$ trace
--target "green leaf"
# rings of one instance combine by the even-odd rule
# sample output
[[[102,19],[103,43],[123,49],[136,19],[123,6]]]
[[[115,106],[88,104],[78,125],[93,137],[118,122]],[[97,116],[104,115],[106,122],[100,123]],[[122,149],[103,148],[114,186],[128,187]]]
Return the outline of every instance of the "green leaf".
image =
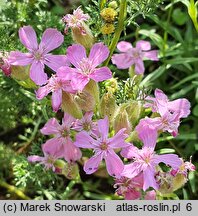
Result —
[[[198,117],[198,103],[193,109],[193,112],[192,110],[193,115]]]

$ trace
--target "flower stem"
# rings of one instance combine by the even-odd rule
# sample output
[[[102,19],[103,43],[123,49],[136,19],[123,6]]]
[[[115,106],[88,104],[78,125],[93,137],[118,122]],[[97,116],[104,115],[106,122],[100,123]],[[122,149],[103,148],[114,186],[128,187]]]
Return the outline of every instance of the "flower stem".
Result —
[[[122,0],[120,1],[119,14],[118,21],[118,25],[113,38],[111,43],[109,47],[110,51],[110,53],[108,58],[105,62],[104,65],[108,65],[109,62],[113,53],[120,38],[121,32],[123,31],[124,27],[124,23],[126,15],[127,4],[127,0]]]
[[[100,10],[102,10],[103,9],[105,5],[107,0],[101,0],[100,3]]]

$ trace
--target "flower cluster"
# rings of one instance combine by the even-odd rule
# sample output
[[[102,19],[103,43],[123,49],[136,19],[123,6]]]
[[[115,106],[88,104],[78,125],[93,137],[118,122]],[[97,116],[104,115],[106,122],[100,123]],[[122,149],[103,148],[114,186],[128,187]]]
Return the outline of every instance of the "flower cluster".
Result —
[[[170,101],[161,89],[156,89],[154,93],[155,97],[147,96],[142,101],[138,96],[136,101],[130,100],[125,103],[117,103],[115,93],[118,89],[117,82],[108,66],[102,65],[105,60],[109,58],[110,52],[108,46],[101,42],[93,43],[93,37],[89,28],[85,23],[89,18],[89,14],[84,14],[81,8],[77,8],[72,15],[68,14],[62,19],[66,26],[65,33],[71,27],[73,39],[75,43],[66,48],[66,54],[55,55],[50,52],[58,47],[64,42],[64,36],[56,29],[49,28],[43,32],[40,44],[38,44],[35,30],[30,26],[25,26],[19,29],[19,37],[21,42],[27,49],[29,53],[23,53],[19,51],[12,51],[7,57],[3,57],[0,66],[6,75],[12,75],[12,68],[16,66],[29,66],[28,77],[38,86],[35,93],[37,99],[41,101],[44,97],[51,98],[52,107],[53,111],[62,113],[62,124],[55,118],[50,118],[40,131],[43,135],[51,136],[42,146],[43,157],[34,155],[28,157],[28,162],[38,162],[44,165],[45,169],[50,169],[57,173],[63,173],[67,164],[70,168],[66,176],[70,179],[79,175],[76,161],[80,162],[86,174],[92,174],[106,167],[107,172],[115,181],[116,194],[127,199],[156,199],[159,194],[171,193],[185,184],[188,179],[188,171],[195,171],[195,166],[191,162],[186,162],[176,154],[156,154],[157,140],[161,133],[168,132],[175,137],[178,133],[178,128],[182,118],[186,118],[190,113],[190,102],[184,98]],[[112,62],[120,69],[132,69],[136,77],[143,74],[145,70],[143,61],[145,57],[153,61],[158,61],[158,50],[151,50],[151,45],[149,41],[139,40],[134,48],[129,42],[122,41],[117,44],[117,48],[121,53],[112,55]],[[100,97],[98,82],[107,81],[104,85],[113,85],[107,87],[107,91]],[[103,10],[101,16],[105,19],[109,19],[106,14],[107,10]],[[166,168],[166,172],[161,170],[161,163]],[[112,17],[113,21],[118,13],[113,13]],[[82,157],[85,150],[89,156]],[[112,12],[113,8],[107,11]]]

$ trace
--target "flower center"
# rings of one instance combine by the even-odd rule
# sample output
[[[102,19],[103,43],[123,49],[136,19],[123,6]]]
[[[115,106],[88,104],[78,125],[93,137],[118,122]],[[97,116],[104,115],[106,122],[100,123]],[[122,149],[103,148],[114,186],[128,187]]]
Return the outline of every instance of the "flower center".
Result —
[[[89,75],[92,71],[92,66],[88,58],[83,58],[79,64],[80,68],[80,72],[86,75]]]
[[[50,164],[54,164],[55,160],[53,156],[52,155],[48,155],[46,162],[46,163]]]
[[[106,142],[102,142],[100,146],[101,150],[107,150],[108,146],[108,144]]]
[[[37,50],[34,54],[34,58],[37,60],[41,60],[42,58],[42,54],[38,51]]]
[[[84,122],[83,125],[83,129],[86,131],[90,131],[91,130],[91,126],[89,122]]]
[[[133,59],[134,58],[138,59],[136,58],[142,58],[142,54],[141,50],[136,49],[134,48],[132,52]]]
[[[62,129],[64,130],[60,130],[62,131],[60,132],[62,137],[64,137],[64,138],[69,136],[69,130],[65,129]]]

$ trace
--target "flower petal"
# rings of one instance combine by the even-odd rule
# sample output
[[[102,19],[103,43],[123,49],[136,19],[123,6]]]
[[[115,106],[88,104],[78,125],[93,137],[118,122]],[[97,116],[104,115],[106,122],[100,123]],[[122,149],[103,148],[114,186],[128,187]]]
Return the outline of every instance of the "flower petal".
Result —
[[[133,145],[130,143],[129,142],[129,146],[125,148],[124,147],[120,153],[122,157],[126,158],[131,159],[135,157],[138,157],[138,153],[136,152],[138,152],[138,148]]]
[[[19,29],[19,37],[21,42],[28,50],[33,51],[37,50],[38,48],[37,38],[36,34],[34,30],[31,26],[24,26]]]
[[[116,65],[118,67],[116,68],[122,69],[126,69],[130,67],[130,66],[134,64],[134,59],[127,53],[124,53],[120,54],[114,54],[112,57],[112,63]]]
[[[27,161],[28,159],[28,162],[32,163],[36,162],[40,162],[43,161],[44,157],[36,156],[38,155],[34,155],[32,156],[28,156]]]
[[[73,65],[77,68],[79,67],[79,64],[83,58],[86,58],[86,52],[85,48],[82,45],[76,44],[73,45],[68,47],[67,51],[67,55],[68,59],[71,63]]]
[[[39,48],[44,51],[44,55],[45,54],[58,47],[62,44],[64,40],[64,36],[56,29],[52,28],[47,28],[49,29],[46,29],[42,36],[41,43],[39,44]]]
[[[151,191],[146,192],[146,194],[144,198],[146,200],[156,200],[156,194],[155,190],[151,190]]]
[[[145,70],[143,61],[141,60],[143,59],[138,59],[135,63],[135,70],[136,74],[143,74]]]
[[[56,71],[61,67],[64,66],[69,65],[68,59],[67,59],[66,55],[53,55],[49,54],[45,56],[45,59],[44,64],[45,64],[53,70]]]
[[[9,59],[9,63],[12,65],[16,65],[25,66],[31,64],[33,61],[34,60],[32,54],[28,53],[23,53],[19,51],[14,51],[10,52],[9,58],[7,59]]]
[[[117,49],[122,52],[126,52],[130,49],[133,48],[132,44],[128,42],[124,41],[122,41],[117,44]]]
[[[159,186],[158,185],[156,182],[154,175],[155,177],[155,171],[153,167],[148,166],[146,170],[143,171],[144,182],[143,186],[143,190],[146,191],[149,187],[153,187],[154,189],[158,189]]]
[[[102,138],[102,139],[106,140],[108,136],[109,126],[109,121],[107,116],[103,119],[98,120],[98,129]]]
[[[100,67],[102,68],[98,68],[93,71],[89,76],[89,78],[93,79],[94,81],[99,82],[110,79],[111,77],[112,79],[112,73],[108,67]]]
[[[54,112],[57,112],[59,110],[62,103],[62,89],[57,89],[59,90],[55,90],[52,94],[52,107]]]
[[[30,69],[30,77],[37,85],[41,85],[46,84],[47,80],[47,78],[48,78],[46,73],[44,71],[44,66],[41,62],[37,61],[33,61],[33,62]]]
[[[166,154],[162,155],[155,155],[153,159],[155,164],[157,165],[158,164],[162,162],[166,164],[167,165],[171,166],[173,169],[177,169],[181,166],[182,162],[180,158],[179,159],[178,155],[174,154]]]
[[[47,140],[46,143],[45,142],[42,146],[43,153],[44,152],[48,154],[55,156],[53,157],[62,158],[63,156],[63,154],[64,152],[62,139],[57,138],[54,138]]]
[[[78,91],[82,91],[86,85],[87,85],[90,80],[89,77],[83,75],[79,73],[77,73],[76,72],[75,77],[73,77],[71,81],[71,85],[73,89]]]
[[[55,118],[52,118],[48,120],[48,121],[41,130],[40,130],[42,134],[47,135],[55,134],[59,132],[58,129],[60,126],[60,124],[58,122]]]
[[[74,143],[75,146],[83,148],[91,148],[93,149],[97,147],[97,145],[100,145],[96,143],[98,142],[92,138],[86,131],[82,131],[80,132],[76,135],[76,141]]]
[[[64,157],[67,162],[73,162],[80,159],[82,155],[82,154],[79,148],[75,146],[70,138],[67,138],[65,143],[64,144]]]
[[[63,66],[58,69],[56,74],[58,78],[59,77],[62,78],[66,80],[70,80],[75,77],[75,76],[79,74],[77,70],[78,69],[67,67],[69,66]]]
[[[124,165],[122,161],[118,155],[112,150],[111,151],[109,150],[105,156],[104,158],[106,163],[106,167],[109,174],[109,175],[119,177],[124,168]]]
[[[36,98],[39,100],[43,99],[43,98],[49,94],[51,90],[50,89],[47,84],[46,86],[45,84],[45,86],[39,88],[36,92]]]
[[[157,50],[154,50],[150,51],[144,52],[143,56],[153,61],[159,61],[158,56],[158,51]]]
[[[146,51],[151,49],[151,45],[150,42],[143,40],[141,40],[136,43],[136,48]]]
[[[66,127],[70,128],[73,123],[74,123],[75,119],[74,117],[67,113],[64,113],[64,116],[62,120],[62,125],[63,123]]]
[[[125,148],[131,145],[127,143],[126,144],[125,140],[127,136],[124,132],[127,130],[124,128],[120,130],[119,130],[117,134],[111,138],[109,140],[110,143],[108,144],[112,147],[110,148]]]
[[[86,161],[84,166],[84,170],[86,173],[87,174],[91,174],[97,171],[98,168],[100,163],[101,162],[103,158],[101,153],[97,154],[93,156],[87,161]]]
[[[122,173],[121,174],[121,175],[129,178],[133,178],[139,174],[141,174],[139,173],[143,170],[142,169],[140,165],[138,162],[134,162],[130,164],[124,166],[124,169]]]
[[[89,56],[89,60],[92,62],[92,66],[95,67],[96,67],[102,63],[102,62],[106,60],[109,55],[109,50],[107,46],[102,43],[97,43],[93,45],[90,52]]]

